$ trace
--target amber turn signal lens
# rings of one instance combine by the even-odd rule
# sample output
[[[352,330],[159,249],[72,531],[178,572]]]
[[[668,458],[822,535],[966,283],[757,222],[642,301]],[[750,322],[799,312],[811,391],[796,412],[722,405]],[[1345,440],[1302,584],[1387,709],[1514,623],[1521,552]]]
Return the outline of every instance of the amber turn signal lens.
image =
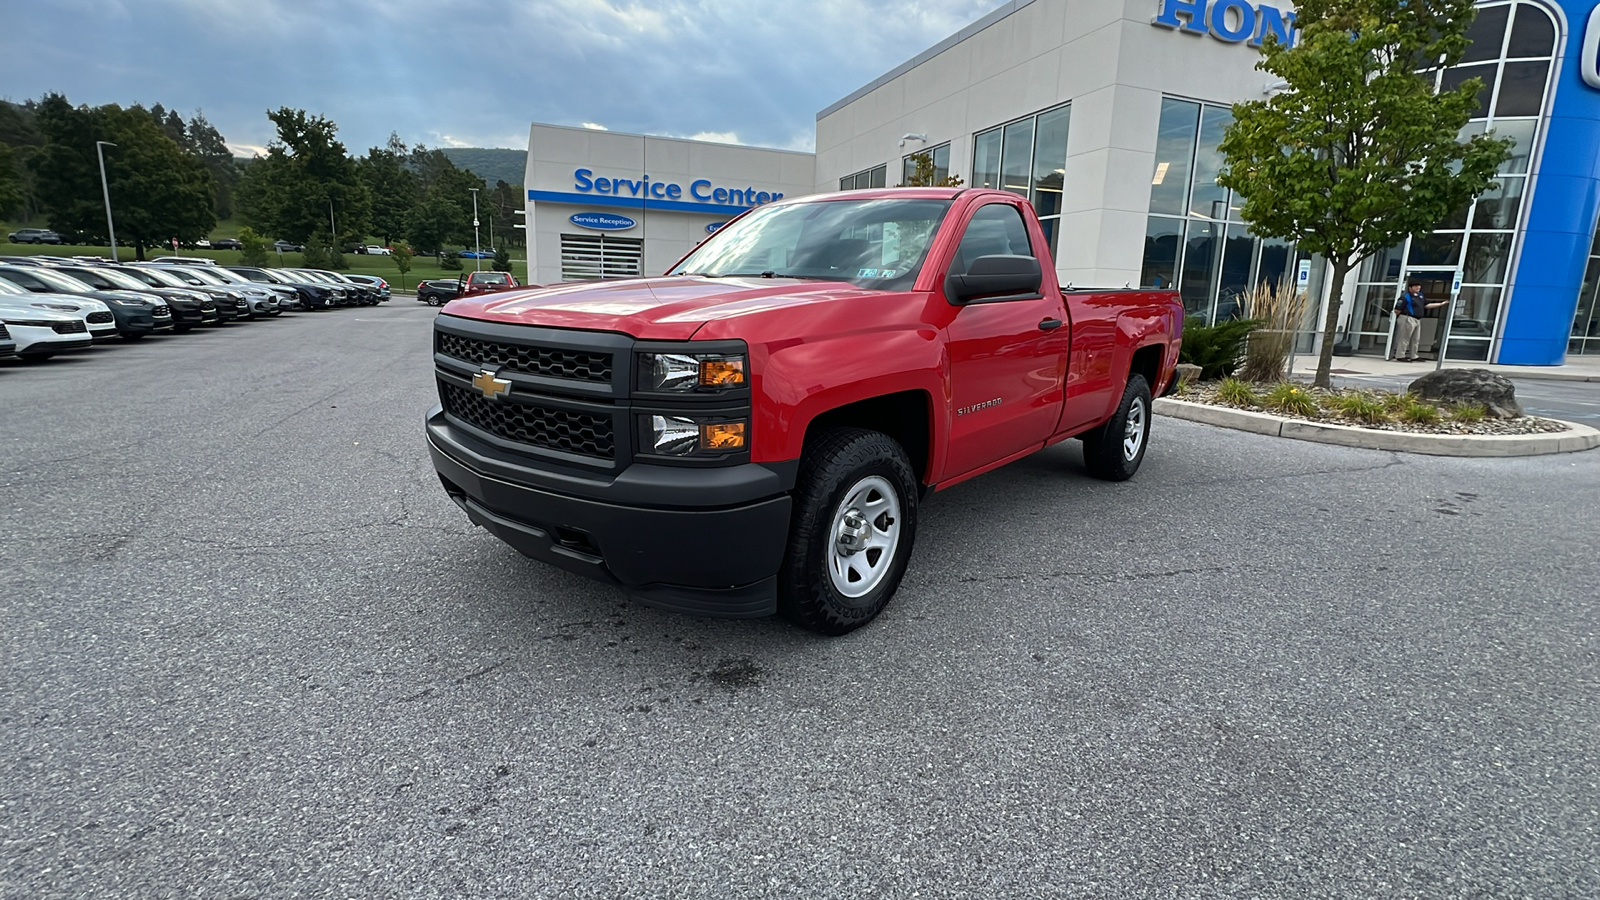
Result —
[[[730,359],[705,359],[701,361],[700,372],[700,384],[704,386],[717,386],[743,384],[745,382],[744,361],[741,357]]]
[[[703,450],[716,451],[729,451],[743,449],[746,445],[746,425],[743,421],[729,423],[701,424],[701,446]]]

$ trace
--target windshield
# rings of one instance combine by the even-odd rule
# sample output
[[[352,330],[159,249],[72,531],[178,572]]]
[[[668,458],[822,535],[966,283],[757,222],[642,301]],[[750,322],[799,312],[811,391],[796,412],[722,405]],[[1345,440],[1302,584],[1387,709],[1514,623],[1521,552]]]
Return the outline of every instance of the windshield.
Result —
[[[41,268],[29,271],[34,275],[57,291],[72,293],[86,293],[94,290],[91,286],[80,280],[59,272]]]
[[[188,283],[178,278],[165,270],[154,268],[141,268],[139,271],[148,275],[157,283],[163,286],[172,287],[189,287]]]
[[[162,274],[178,280],[184,284],[192,286],[205,286],[206,282],[197,277],[186,267],[174,266],[155,270]]]
[[[144,269],[116,269],[111,271],[138,282],[147,287],[170,287]]]
[[[227,281],[219,277],[213,272],[209,270],[201,269],[197,268],[191,272],[186,272],[186,274],[199,281],[215,286],[226,285]]]
[[[878,289],[903,289],[911,286],[924,260],[931,238],[951,204],[950,200],[882,198],[878,199],[821,201],[759,208],[718,231],[669,274],[679,275],[775,277],[838,280]]]
[[[233,285],[250,284],[249,280],[238,274],[227,269],[219,267],[206,270],[208,275],[220,283]]]

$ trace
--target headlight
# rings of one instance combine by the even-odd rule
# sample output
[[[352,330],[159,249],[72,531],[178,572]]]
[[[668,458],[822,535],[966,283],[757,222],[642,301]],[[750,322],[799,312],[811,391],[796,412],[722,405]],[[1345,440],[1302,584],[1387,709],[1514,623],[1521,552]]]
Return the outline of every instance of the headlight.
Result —
[[[747,368],[745,355],[740,354],[645,353],[640,355],[640,390],[653,392],[719,391],[739,388],[747,386]]]
[[[743,420],[688,416],[651,415],[642,417],[643,452],[678,457],[716,457],[743,451],[748,447],[748,423]]]

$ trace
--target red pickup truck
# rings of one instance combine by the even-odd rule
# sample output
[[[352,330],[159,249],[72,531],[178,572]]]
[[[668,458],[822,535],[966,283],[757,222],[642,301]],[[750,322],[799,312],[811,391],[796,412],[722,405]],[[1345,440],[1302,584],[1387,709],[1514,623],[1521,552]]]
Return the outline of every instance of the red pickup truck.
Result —
[[[1078,438],[1089,474],[1114,481],[1132,477],[1147,451],[1152,400],[1173,383],[1184,310],[1173,291],[1060,288],[1033,208],[1014,194],[985,190],[902,188],[809,196],[763,205],[728,223],[661,277],[568,284],[456,299],[435,319],[434,356],[440,403],[428,412],[425,436],[444,489],[472,520],[530,557],[616,584],[644,602],[698,615],[759,616],[780,611],[819,633],[841,634],[869,622],[892,597],[907,566],[924,497],[1061,441]]]

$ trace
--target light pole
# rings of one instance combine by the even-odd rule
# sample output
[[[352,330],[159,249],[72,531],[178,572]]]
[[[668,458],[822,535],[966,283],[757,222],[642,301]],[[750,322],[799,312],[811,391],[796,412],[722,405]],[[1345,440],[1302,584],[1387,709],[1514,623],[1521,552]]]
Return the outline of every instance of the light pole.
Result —
[[[334,215],[334,205],[333,200],[330,196],[329,200],[330,216],[330,241],[334,246],[330,249],[332,253],[337,253],[339,244],[338,240]]]
[[[103,146],[118,146],[111,142],[96,141],[97,156],[99,163],[104,202],[106,211],[111,254],[114,262],[118,261],[117,243],[116,243],[103,154]]]
[[[477,202],[479,188],[470,188],[473,200],[473,215],[474,239],[475,261],[475,271],[481,271],[481,245],[479,242],[479,222]]]

